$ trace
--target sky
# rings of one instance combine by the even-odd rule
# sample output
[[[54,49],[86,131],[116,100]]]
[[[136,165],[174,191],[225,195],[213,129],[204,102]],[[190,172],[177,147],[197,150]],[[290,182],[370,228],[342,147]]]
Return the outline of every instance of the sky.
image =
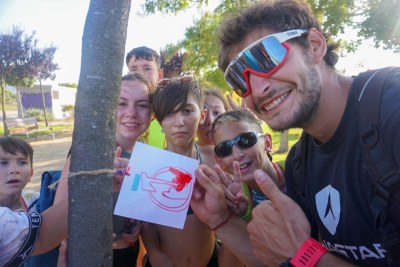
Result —
[[[19,26],[27,33],[36,32],[36,36],[39,40],[39,47],[47,46],[53,44],[58,48],[54,59],[60,68],[56,73],[56,82],[78,83],[79,78],[81,55],[81,42],[85,20],[90,0],[0,0],[0,32],[9,32],[13,25]],[[185,29],[193,24],[194,20],[200,16],[198,10],[193,9],[173,15],[144,15],[141,11],[140,5],[144,0],[133,0],[131,8],[126,45],[125,54],[135,47],[145,45],[158,51],[167,44],[176,42],[184,37]],[[342,70],[349,75],[355,75],[362,70],[395,65],[400,66],[400,53],[373,48],[371,43],[365,42],[356,54],[352,53],[340,58],[337,69]],[[126,66],[124,66],[123,73],[127,72]]]

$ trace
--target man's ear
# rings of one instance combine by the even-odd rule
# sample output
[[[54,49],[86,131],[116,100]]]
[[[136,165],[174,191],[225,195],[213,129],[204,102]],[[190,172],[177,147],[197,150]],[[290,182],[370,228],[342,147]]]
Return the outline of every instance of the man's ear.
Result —
[[[201,111],[200,122],[199,120],[199,125],[202,125],[205,121],[207,116],[207,112],[208,112],[206,108],[202,108],[204,109]]]
[[[164,73],[162,68],[161,67],[158,71],[158,81],[162,80],[163,78]]]
[[[310,43],[312,56],[313,58],[313,63],[318,64],[322,62],[327,52],[327,45],[326,40],[324,36],[321,32],[314,28],[311,28],[308,33],[308,39]]]
[[[265,142],[264,140],[265,149],[267,152],[271,152],[272,150],[272,138],[270,134],[269,133],[265,133],[264,136],[264,138]]]

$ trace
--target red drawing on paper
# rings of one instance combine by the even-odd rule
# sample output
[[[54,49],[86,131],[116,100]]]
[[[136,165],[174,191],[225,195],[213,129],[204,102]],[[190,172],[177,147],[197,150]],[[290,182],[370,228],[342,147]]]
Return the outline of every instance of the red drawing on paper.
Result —
[[[141,185],[143,191],[147,191],[152,202],[163,209],[170,211],[180,211],[188,207],[193,186],[193,180],[191,174],[181,168],[168,166],[170,167],[165,167],[159,170],[151,176],[149,176],[143,172],[141,174]]]

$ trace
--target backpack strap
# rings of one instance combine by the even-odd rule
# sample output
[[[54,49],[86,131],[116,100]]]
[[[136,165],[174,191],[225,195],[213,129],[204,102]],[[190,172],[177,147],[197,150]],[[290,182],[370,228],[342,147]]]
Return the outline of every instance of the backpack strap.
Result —
[[[375,185],[375,195],[370,204],[370,211],[373,218],[374,226],[382,235],[382,243],[384,247],[388,252],[387,258],[390,266],[398,266],[400,263],[400,238],[399,233],[394,224],[387,220],[389,209],[391,205],[390,200],[393,192],[400,187],[400,177],[398,167],[389,153],[385,149],[381,135],[380,126],[380,112],[382,93],[385,87],[387,79],[396,68],[386,68],[375,71],[367,72],[363,74],[369,77],[360,92],[358,100],[359,122],[359,136],[363,148],[363,152],[366,162],[368,171]]]

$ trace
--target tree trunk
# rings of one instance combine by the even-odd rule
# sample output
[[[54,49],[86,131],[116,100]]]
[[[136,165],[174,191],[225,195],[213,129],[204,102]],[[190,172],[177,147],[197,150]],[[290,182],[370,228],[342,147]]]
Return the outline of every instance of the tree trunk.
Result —
[[[19,90],[18,86],[16,86],[16,95],[17,105],[18,113],[18,117],[20,117],[24,118],[24,112],[21,99],[21,94]]]
[[[45,121],[45,125],[48,126],[48,122],[47,118],[46,109],[44,95],[42,87],[41,79],[39,77],[39,82],[41,94],[42,100],[43,109]]]
[[[113,169],[113,161],[115,145],[115,111],[119,95],[120,83],[124,61],[124,52],[131,0],[91,0],[85,24],[82,42],[82,52],[81,69],[76,101],[75,114],[75,120],[70,171],[75,173],[81,171],[91,171],[95,174],[97,169]],[[112,175],[100,174],[94,175],[85,174],[69,177],[68,265],[73,266],[112,266]]]
[[[5,80],[1,78],[0,81],[2,101],[2,111],[3,119],[4,135],[7,136],[8,134],[8,128],[6,122],[6,118],[5,101]]]
[[[278,151],[278,153],[283,153],[287,152],[289,148],[288,140],[289,130],[285,130],[281,132],[280,139],[280,143]]]

